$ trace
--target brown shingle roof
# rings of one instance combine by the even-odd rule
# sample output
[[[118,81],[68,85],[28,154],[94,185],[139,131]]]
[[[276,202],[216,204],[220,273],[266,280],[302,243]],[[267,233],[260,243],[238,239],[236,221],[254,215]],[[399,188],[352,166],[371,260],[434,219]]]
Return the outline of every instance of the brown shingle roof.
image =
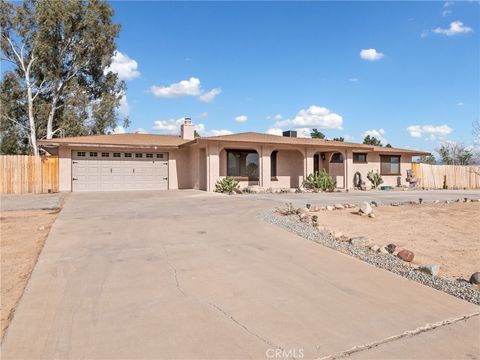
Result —
[[[42,140],[38,142],[42,145],[55,145],[70,144],[74,145],[78,144],[93,145],[103,145],[134,146],[148,146],[171,147],[177,147],[190,141],[184,140],[180,136],[166,135],[150,134],[128,133],[122,134],[97,135],[89,136],[84,136],[60,138],[56,138],[48,140]]]
[[[274,135],[250,132],[236,134],[205,137],[198,138],[194,140],[185,140],[179,136],[169,135],[147,134],[131,133],[103,135],[86,136],[59,138],[38,141],[40,145],[51,145],[55,146],[62,145],[91,145],[106,146],[159,147],[179,147],[188,143],[205,142],[215,141],[230,142],[264,143],[277,144],[285,144],[309,146],[319,146],[345,148],[352,148],[367,151],[373,151],[383,153],[405,153],[413,155],[426,155],[430,153],[406,149],[379,147],[369,145],[320,139],[287,137]]]

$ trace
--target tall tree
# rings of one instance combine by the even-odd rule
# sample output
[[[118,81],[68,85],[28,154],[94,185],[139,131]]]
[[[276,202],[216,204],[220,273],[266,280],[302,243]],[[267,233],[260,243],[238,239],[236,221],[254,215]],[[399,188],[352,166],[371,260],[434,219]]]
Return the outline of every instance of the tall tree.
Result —
[[[75,128],[77,133],[82,126],[76,122],[87,122],[87,128],[83,132],[104,133],[107,129],[114,128],[117,122],[116,109],[125,90],[124,82],[118,80],[117,75],[107,70],[116,49],[115,41],[120,27],[112,21],[113,11],[108,3],[97,0],[25,0],[20,6],[0,0],[0,25],[2,32],[0,43],[2,59],[10,62],[25,94],[25,106],[27,110],[29,139],[32,152],[38,154],[37,140],[39,130],[50,140],[58,131]],[[65,107],[72,107],[74,102],[77,116],[65,111]]]
[[[345,140],[344,137],[337,137],[333,138],[333,141],[345,142],[343,141]]]
[[[434,155],[423,155],[422,157],[421,155],[418,161],[420,163],[428,164],[433,165],[437,163],[437,162]]]
[[[473,155],[472,151],[467,149],[464,145],[453,141],[447,141],[442,143],[437,150],[441,158],[443,163],[449,165],[470,165]]]
[[[311,136],[311,138],[315,138],[324,139],[325,137],[325,135],[321,132],[314,128],[310,134]]]
[[[381,141],[375,137],[373,136],[368,135],[364,138],[363,143],[364,144],[376,146],[383,146]]]

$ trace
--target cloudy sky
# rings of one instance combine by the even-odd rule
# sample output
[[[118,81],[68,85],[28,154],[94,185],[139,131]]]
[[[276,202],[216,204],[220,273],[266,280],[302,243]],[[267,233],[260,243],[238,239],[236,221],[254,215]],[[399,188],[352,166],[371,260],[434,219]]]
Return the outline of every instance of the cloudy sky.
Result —
[[[113,2],[116,21],[123,24],[112,68],[127,82],[128,89],[120,111],[129,115],[132,122],[129,132],[140,130],[152,133],[177,133],[181,118],[190,115],[202,135],[215,135],[233,132],[255,131],[279,134],[282,130],[295,129],[306,135],[315,127],[330,137],[344,136],[347,140],[360,142],[368,133],[394,146],[428,150],[434,149],[440,141],[453,140],[469,144],[472,140],[472,121],[479,118],[480,96],[480,40],[480,10],[479,1],[461,2],[318,2],[290,3],[281,2],[215,3]]]

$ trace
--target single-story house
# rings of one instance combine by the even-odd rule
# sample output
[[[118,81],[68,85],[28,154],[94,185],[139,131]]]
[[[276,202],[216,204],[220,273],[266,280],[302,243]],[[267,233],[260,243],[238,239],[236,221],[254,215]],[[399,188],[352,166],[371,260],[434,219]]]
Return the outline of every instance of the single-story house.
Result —
[[[256,185],[266,188],[298,188],[309,174],[324,169],[331,175],[338,188],[352,189],[359,175],[368,187],[367,173],[371,170],[380,171],[385,185],[398,186],[406,185],[407,170],[411,169],[412,156],[427,155],[425,152],[311,138],[298,138],[294,131],[285,132],[283,136],[250,132],[219,136],[195,137],[194,126],[187,117],[181,127],[180,136],[131,133],[59,138],[39,141],[42,147],[47,153],[59,155],[59,191],[89,191],[194,189],[213,191],[218,180],[228,176],[235,177],[241,186]]]

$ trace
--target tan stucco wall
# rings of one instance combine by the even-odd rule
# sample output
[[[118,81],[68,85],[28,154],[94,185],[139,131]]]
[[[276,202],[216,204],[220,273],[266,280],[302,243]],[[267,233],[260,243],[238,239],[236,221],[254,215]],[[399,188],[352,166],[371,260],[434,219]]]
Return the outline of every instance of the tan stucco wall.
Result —
[[[271,184],[272,188],[296,188],[300,186],[303,182],[304,178],[304,158],[303,154],[299,151],[295,150],[282,150],[278,150],[277,159],[277,177],[278,181],[272,181]]]
[[[71,183],[72,179],[71,170],[71,148],[67,147],[59,147],[59,191],[71,191]]]

